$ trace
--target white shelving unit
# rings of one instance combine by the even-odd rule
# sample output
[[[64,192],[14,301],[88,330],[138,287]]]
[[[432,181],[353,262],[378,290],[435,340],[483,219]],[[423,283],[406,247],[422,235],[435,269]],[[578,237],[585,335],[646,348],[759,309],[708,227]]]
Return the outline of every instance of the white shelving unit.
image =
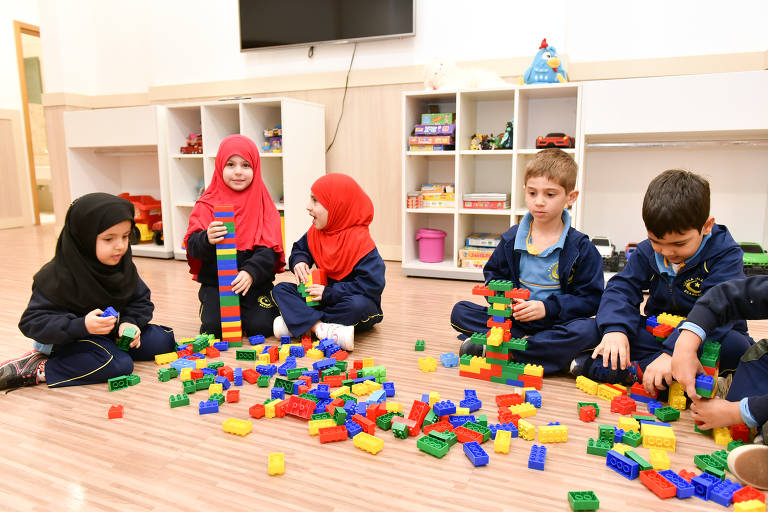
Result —
[[[456,205],[452,208],[403,209],[402,228],[402,268],[405,275],[474,280],[482,280],[482,270],[459,268],[458,253],[468,235],[475,232],[503,232],[520,221],[526,212],[525,199],[522,193],[524,172],[528,162],[538,151],[535,147],[536,137],[553,132],[562,132],[575,138],[576,148],[567,150],[579,164],[584,159],[581,131],[581,85],[577,83],[504,87],[499,89],[411,92],[403,95],[403,144],[402,201],[408,192],[418,190],[423,183],[455,183]],[[435,107],[441,112],[456,112],[455,151],[416,152],[408,151],[408,139],[415,125],[420,124],[420,115]],[[446,232],[444,261],[438,263],[424,263],[418,260],[418,245],[414,235],[421,228],[439,229]],[[491,134],[503,133],[507,120],[514,120],[513,150],[469,150],[470,139],[474,133]],[[463,193],[496,192],[510,194],[510,208],[501,210],[466,209],[461,206]],[[575,226],[579,226],[580,197],[571,211]],[[580,168],[577,183],[577,190],[584,179]]]
[[[215,156],[220,143],[226,136],[237,133],[249,136],[259,147],[264,139],[263,131],[282,124],[282,153],[261,153],[261,166],[262,178],[278,208],[284,215],[285,251],[289,255],[292,244],[306,232],[310,223],[305,207],[309,200],[311,184],[325,173],[325,133],[323,105],[285,98],[206,102],[172,105],[162,108],[164,121],[160,125],[160,138],[167,148],[160,155],[161,174],[167,175],[170,191],[169,216],[173,229],[172,254],[178,259],[186,259],[186,251],[181,247],[192,208],[198,196],[201,180],[206,186],[210,183],[215,167]],[[178,153],[189,133],[203,133],[203,155],[188,155]]]
[[[133,255],[161,258],[173,258],[173,252],[168,219],[169,194],[165,176],[159,171],[158,156],[162,145],[158,137],[158,106],[72,111],[64,112],[64,126],[66,139],[70,190],[70,200],[91,192],[105,192],[117,195],[126,192],[132,195],[149,195],[162,201],[164,244],[144,243],[131,246]]]

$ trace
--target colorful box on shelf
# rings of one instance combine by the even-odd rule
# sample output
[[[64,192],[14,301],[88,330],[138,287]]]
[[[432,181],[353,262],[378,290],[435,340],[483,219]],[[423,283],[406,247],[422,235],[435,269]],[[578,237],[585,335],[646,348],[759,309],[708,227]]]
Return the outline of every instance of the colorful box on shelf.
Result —
[[[449,125],[455,122],[455,113],[422,113],[421,116],[421,125]]]
[[[423,124],[414,126],[413,135],[418,136],[446,135],[453,136],[455,132],[455,124]]]
[[[454,140],[452,136],[410,136],[409,139],[409,143],[411,146],[418,145],[454,145]]]
[[[423,207],[423,198],[420,192],[407,192],[407,206],[405,206],[409,209],[417,209]]]
[[[455,145],[449,145],[409,145],[409,151],[420,151],[424,152],[437,151],[451,151],[455,149]]]
[[[463,207],[471,209],[508,209],[510,206],[508,194],[498,193],[475,193],[471,194],[463,194]]]
[[[493,233],[474,233],[467,236],[465,241],[465,245],[469,246],[478,247],[491,247],[495,248],[499,244],[501,240],[501,235]]]

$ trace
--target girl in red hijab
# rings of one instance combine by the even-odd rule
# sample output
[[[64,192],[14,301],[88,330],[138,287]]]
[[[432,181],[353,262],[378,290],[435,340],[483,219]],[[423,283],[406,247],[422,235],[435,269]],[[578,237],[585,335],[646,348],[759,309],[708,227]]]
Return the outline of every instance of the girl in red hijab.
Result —
[[[222,222],[214,220],[214,206],[234,205],[238,275],[232,282],[232,291],[240,296],[241,320],[244,333],[248,336],[259,334],[271,337],[273,320],[278,314],[270,295],[275,274],[283,271],[285,263],[280,218],[274,202],[262,180],[258,148],[252,140],[242,135],[230,135],[221,142],[215,161],[215,169],[210,185],[196,203],[190,217],[188,229],[184,239],[190,272],[201,285],[199,292],[201,325],[200,332],[222,337],[216,252],[216,245],[222,243],[227,231]]]
[[[351,177],[340,173],[331,173],[320,178],[311,186],[311,195],[307,210],[313,221],[307,233],[293,245],[289,264],[299,283],[305,283],[310,276],[312,264],[326,273],[328,285],[314,284],[306,288],[312,300],[321,302],[318,306],[309,307],[295,284],[281,282],[273,289],[273,297],[282,315],[274,319],[274,336],[289,335],[300,336],[311,331],[320,339],[330,338],[345,350],[351,351],[354,347],[354,332],[368,329],[382,320],[381,297],[385,284],[385,266],[369,233],[369,228],[374,212],[370,198]]]

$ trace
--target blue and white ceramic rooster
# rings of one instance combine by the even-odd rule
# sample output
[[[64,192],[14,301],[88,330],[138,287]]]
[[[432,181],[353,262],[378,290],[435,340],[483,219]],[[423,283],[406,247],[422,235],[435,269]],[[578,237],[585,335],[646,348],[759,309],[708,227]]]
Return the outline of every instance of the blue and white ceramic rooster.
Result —
[[[527,69],[524,74],[520,79],[520,84],[549,83],[564,83],[568,81],[566,70],[561,65],[560,59],[555,48],[549,45],[545,39],[543,39],[538,52],[534,58],[532,63]]]

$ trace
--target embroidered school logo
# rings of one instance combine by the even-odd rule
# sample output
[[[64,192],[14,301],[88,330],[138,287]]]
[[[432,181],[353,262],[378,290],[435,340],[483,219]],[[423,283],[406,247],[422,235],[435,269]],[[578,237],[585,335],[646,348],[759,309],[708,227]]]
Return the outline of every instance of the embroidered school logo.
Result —
[[[274,307],[274,305],[270,299],[267,296],[263,295],[258,297],[258,301],[260,306],[268,309]]]
[[[704,278],[698,277],[692,277],[683,282],[683,292],[691,296],[698,297],[702,295],[701,288],[701,284]]]
[[[559,262],[554,262],[551,266],[547,268],[547,272],[549,279],[553,282],[559,282]]]

